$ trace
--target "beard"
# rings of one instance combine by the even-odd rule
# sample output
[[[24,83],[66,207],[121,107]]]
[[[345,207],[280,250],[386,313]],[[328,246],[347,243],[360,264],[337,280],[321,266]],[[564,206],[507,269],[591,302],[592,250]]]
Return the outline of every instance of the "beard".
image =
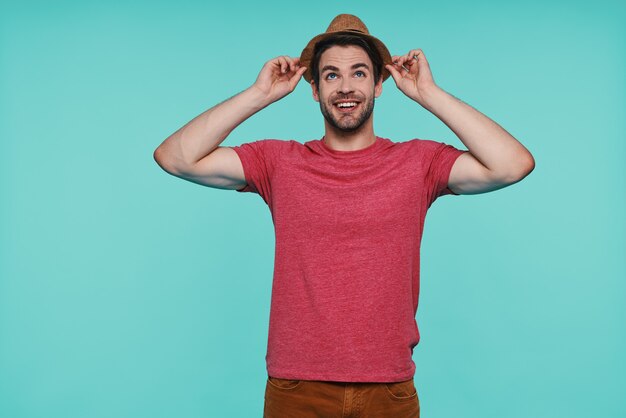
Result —
[[[320,109],[326,121],[335,128],[343,132],[353,132],[358,130],[370,117],[373,111],[375,101],[373,96],[366,102],[360,101],[359,105],[361,108],[359,114],[355,115],[350,114],[342,115],[339,118],[335,117],[332,111],[335,107],[333,104],[327,105],[320,99]]]

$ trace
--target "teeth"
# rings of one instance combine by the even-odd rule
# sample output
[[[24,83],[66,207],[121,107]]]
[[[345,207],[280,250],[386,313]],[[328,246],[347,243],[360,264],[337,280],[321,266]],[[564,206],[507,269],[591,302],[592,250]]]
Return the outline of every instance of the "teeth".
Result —
[[[357,103],[355,102],[348,102],[344,103],[340,103],[336,106],[341,107],[353,107],[357,105]]]

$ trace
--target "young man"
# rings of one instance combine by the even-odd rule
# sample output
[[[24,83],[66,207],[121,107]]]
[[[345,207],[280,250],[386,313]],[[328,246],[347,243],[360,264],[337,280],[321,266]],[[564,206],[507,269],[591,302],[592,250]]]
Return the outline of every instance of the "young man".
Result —
[[[154,152],[155,161],[170,174],[208,187],[258,193],[270,208],[276,232],[276,247],[267,357],[267,379],[264,417],[354,416],[419,417],[419,402],[413,380],[415,368],[411,355],[420,338],[415,318],[419,293],[419,250],[426,212],[437,197],[448,194],[477,194],[496,190],[520,181],[534,169],[534,159],[527,149],[492,120],[437,87],[422,49],[415,49],[404,55],[392,57],[383,43],[372,35],[355,15],[338,15],[325,32],[312,39],[299,57],[281,56],[266,62],[252,87],[201,114],[165,140]],[[325,126],[324,138],[305,142],[265,139],[230,147],[219,146],[234,128],[258,111],[292,92],[302,76],[311,84],[314,99],[319,103]],[[373,111],[375,99],[382,93],[382,84],[390,75],[402,92],[445,122],[468,148],[467,152],[441,142],[418,139],[398,143],[373,134]]]

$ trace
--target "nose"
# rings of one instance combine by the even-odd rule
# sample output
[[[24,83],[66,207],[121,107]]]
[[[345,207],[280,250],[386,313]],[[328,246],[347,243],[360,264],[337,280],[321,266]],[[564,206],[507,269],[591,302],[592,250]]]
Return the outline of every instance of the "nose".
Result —
[[[338,90],[342,93],[349,93],[354,91],[351,85],[351,79],[348,77],[343,77],[341,80]]]

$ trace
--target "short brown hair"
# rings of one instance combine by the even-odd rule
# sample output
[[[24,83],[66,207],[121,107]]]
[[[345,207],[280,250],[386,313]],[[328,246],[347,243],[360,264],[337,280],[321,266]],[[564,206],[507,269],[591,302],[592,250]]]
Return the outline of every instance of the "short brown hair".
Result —
[[[311,61],[311,67],[312,79],[317,87],[319,84],[319,63],[322,53],[331,47],[336,45],[341,46],[345,46],[352,45],[360,47],[367,53],[373,65],[374,79],[375,84],[379,82],[383,68],[383,61],[375,45],[366,38],[355,34],[347,33],[339,33],[330,36],[315,44],[314,51]]]

